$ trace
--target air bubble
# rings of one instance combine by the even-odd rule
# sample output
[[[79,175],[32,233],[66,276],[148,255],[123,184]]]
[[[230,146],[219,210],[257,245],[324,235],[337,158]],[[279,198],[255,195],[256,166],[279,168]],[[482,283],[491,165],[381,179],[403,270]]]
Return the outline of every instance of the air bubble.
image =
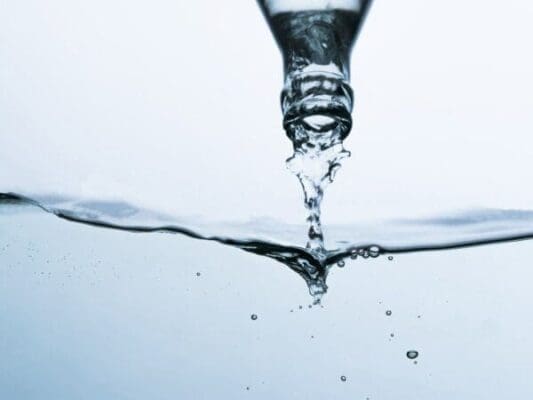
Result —
[[[251,317],[252,320],[257,320],[258,316],[256,314],[252,314]]]
[[[339,268],[343,268],[345,265],[345,261],[343,260],[341,260],[337,262],[337,265]]]
[[[379,256],[380,252],[380,248],[377,246],[373,245],[368,249],[369,255],[373,258],[375,258]]]
[[[347,379],[346,376],[342,375],[344,376],[341,376],[340,378],[342,382],[346,382]]]
[[[388,310],[384,313],[388,316],[391,316],[392,315],[392,311],[391,310]]]
[[[419,355],[418,351],[414,350],[409,350],[411,351],[407,351],[406,356],[410,359],[416,359]]]
[[[395,258],[392,256],[388,256],[388,260],[391,261]]]

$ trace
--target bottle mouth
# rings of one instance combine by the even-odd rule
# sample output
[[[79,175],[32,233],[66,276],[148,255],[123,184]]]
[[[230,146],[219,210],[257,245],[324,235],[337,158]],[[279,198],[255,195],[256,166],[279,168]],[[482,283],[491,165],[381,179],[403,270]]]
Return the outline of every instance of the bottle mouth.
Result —
[[[295,123],[301,125],[305,128],[319,133],[339,129],[342,141],[348,134],[352,125],[351,115],[353,100],[353,92],[346,80],[340,75],[330,73],[314,72],[312,73],[303,73],[287,77],[286,85],[282,92],[281,97],[283,116],[283,125],[290,138]]]

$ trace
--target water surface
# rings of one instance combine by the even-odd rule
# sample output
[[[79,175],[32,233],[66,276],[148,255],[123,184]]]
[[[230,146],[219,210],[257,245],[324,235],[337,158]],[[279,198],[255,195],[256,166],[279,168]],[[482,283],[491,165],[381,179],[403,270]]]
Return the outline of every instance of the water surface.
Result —
[[[315,302],[319,302],[328,288],[326,282],[329,271],[335,265],[343,266],[345,258],[376,258],[380,255],[456,249],[533,238],[533,211],[493,209],[474,210],[422,219],[401,219],[364,224],[332,225],[327,230],[330,246],[318,254],[315,249],[300,245],[305,226],[287,225],[280,221],[259,219],[245,223],[211,223],[184,217],[179,218],[136,207],[125,202],[75,200],[43,195],[39,201],[28,197],[10,193],[0,194],[0,210],[5,212],[22,207],[30,207],[56,216],[67,221],[86,224],[95,227],[139,233],[167,233],[183,235],[194,239],[212,241],[276,260],[287,266],[304,279]]]

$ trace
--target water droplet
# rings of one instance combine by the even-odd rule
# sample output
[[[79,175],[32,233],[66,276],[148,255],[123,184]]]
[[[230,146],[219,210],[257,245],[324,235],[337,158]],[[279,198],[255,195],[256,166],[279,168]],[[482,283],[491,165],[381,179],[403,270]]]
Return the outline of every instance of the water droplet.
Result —
[[[414,350],[408,350],[406,354],[407,358],[411,359],[415,359],[417,358],[419,354],[418,351]]]
[[[391,261],[395,258],[392,256],[388,256],[388,260]]]
[[[388,316],[391,316],[392,315],[392,311],[391,310],[388,310],[384,313]]]
[[[346,382],[347,379],[346,376],[344,376],[344,375],[340,377],[341,381]]]
[[[251,317],[252,320],[257,320],[258,316],[256,314],[252,314]]]
[[[341,260],[337,262],[337,265],[339,268],[343,268],[345,265],[345,261],[343,260]]]

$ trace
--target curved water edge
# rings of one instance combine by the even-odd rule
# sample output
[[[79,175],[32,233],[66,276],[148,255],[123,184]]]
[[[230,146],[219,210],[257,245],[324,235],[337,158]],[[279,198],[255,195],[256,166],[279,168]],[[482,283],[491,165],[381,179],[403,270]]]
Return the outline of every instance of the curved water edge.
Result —
[[[216,242],[273,259],[285,265],[302,277],[306,283],[316,304],[327,291],[327,276],[330,268],[346,258],[373,258],[381,255],[455,249],[513,241],[533,239],[533,211],[492,209],[476,210],[436,217],[412,220],[396,220],[364,225],[333,225],[327,229],[328,237],[333,237],[336,248],[319,253],[296,244],[302,237],[303,227],[286,224],[266,219],[242,223],[195,223],[195,219],[176,218],[160,213],[138,208],[124,202],[96,201],[79,201],[53,196],[40,196],[39,200],[14,193],[0,193],[0,212],[14,210],[10,207],[30,206],[68,221],[99,227],[136,233],[167,233],[183,235],[190,238]]]

